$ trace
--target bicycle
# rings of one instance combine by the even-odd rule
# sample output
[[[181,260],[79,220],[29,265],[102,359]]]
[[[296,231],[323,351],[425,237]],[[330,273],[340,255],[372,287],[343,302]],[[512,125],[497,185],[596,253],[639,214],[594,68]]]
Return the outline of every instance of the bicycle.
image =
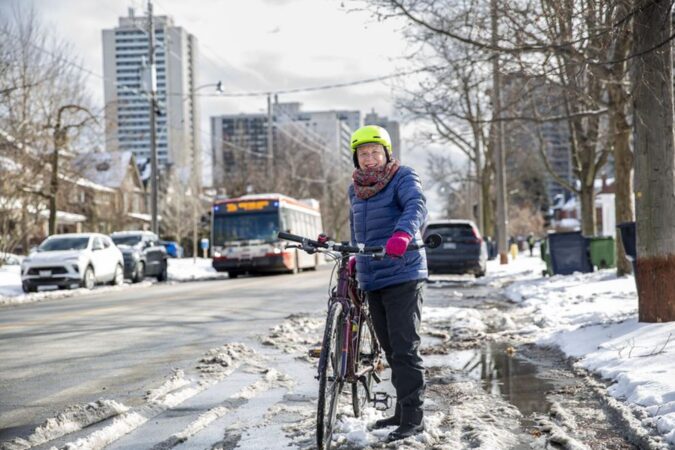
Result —
[[[348,270],[349,257],[356,254],[377,258],[385,257],[383,247],[352,246],[347,243],[321,242],[285,232],[278,232],[278,238],[300,243],[300,245],[287,245],[287,248],[297,248],[310,253],[321,252],[331,256],[335,260],[337,271],[337,285],[329,292],[328,309],[319,359],[317,378],[319,382],[319,391],[316,432],[317,446],[319,450],[330,450],[334,425],[339,398],[346,383],[351,384],[352,407],[355,417],[359,417],[367,401],[373,403],[377,409],[386,410],[391,406],[390,396],[383,392],[373,393],[373,381],[380,383],[379,373],[383,370],[381,348],[374,332],[374,328],[368,307],[365,292],[358,289],[355,275]],[[442,238],[438,235],[430,235],[424,245],[411,244],[407,250],[418,249],[425,247],[434,248],[441,244]]]

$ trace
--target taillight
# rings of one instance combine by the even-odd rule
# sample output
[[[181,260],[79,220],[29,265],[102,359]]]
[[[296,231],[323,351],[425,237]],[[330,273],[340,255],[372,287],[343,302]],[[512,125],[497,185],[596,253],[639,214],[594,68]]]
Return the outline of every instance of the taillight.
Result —
[[[471,242],[478,243],[482,243],[482,239],[477,229],[472,227],[472,231],[474,235],[474,240]]]

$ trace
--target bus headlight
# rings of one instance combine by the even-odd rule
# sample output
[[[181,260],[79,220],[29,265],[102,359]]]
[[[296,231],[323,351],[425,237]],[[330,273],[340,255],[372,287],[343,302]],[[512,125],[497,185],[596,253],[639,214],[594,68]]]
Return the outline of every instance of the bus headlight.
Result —
[[[216,258],[220,258],[222,255],[220,251],[215,251],[214,253],[214,257]]]
[[[282,249],[278,247],[274,247],[273,250],[273,254],[276,254],[277,255],[282,253]]]

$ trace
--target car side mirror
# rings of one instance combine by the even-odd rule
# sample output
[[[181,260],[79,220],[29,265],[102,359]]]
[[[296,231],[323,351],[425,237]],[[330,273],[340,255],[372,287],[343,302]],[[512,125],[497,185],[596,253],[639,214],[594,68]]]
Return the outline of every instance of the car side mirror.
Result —
[[[427,236],[424,241],[425,246],[432,249],[440,246],[442,242],[442,238],[440,234],[435,233]]]

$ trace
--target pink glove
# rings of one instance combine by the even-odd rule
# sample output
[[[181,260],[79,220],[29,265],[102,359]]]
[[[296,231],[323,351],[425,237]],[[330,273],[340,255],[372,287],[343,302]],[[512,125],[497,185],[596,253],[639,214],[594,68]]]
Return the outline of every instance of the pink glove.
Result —
[[[348,269],[348,274],[351,275],[355,274],[356,270],[356,258],[355,256],[351,256],[348,262],[347,271]]]
[[[406,251],[408,246],[413,238],[406,233],[401,231],[396,231],[388,240],[385,247],[385,253],[390,256],[399,257],[403,256]]]

